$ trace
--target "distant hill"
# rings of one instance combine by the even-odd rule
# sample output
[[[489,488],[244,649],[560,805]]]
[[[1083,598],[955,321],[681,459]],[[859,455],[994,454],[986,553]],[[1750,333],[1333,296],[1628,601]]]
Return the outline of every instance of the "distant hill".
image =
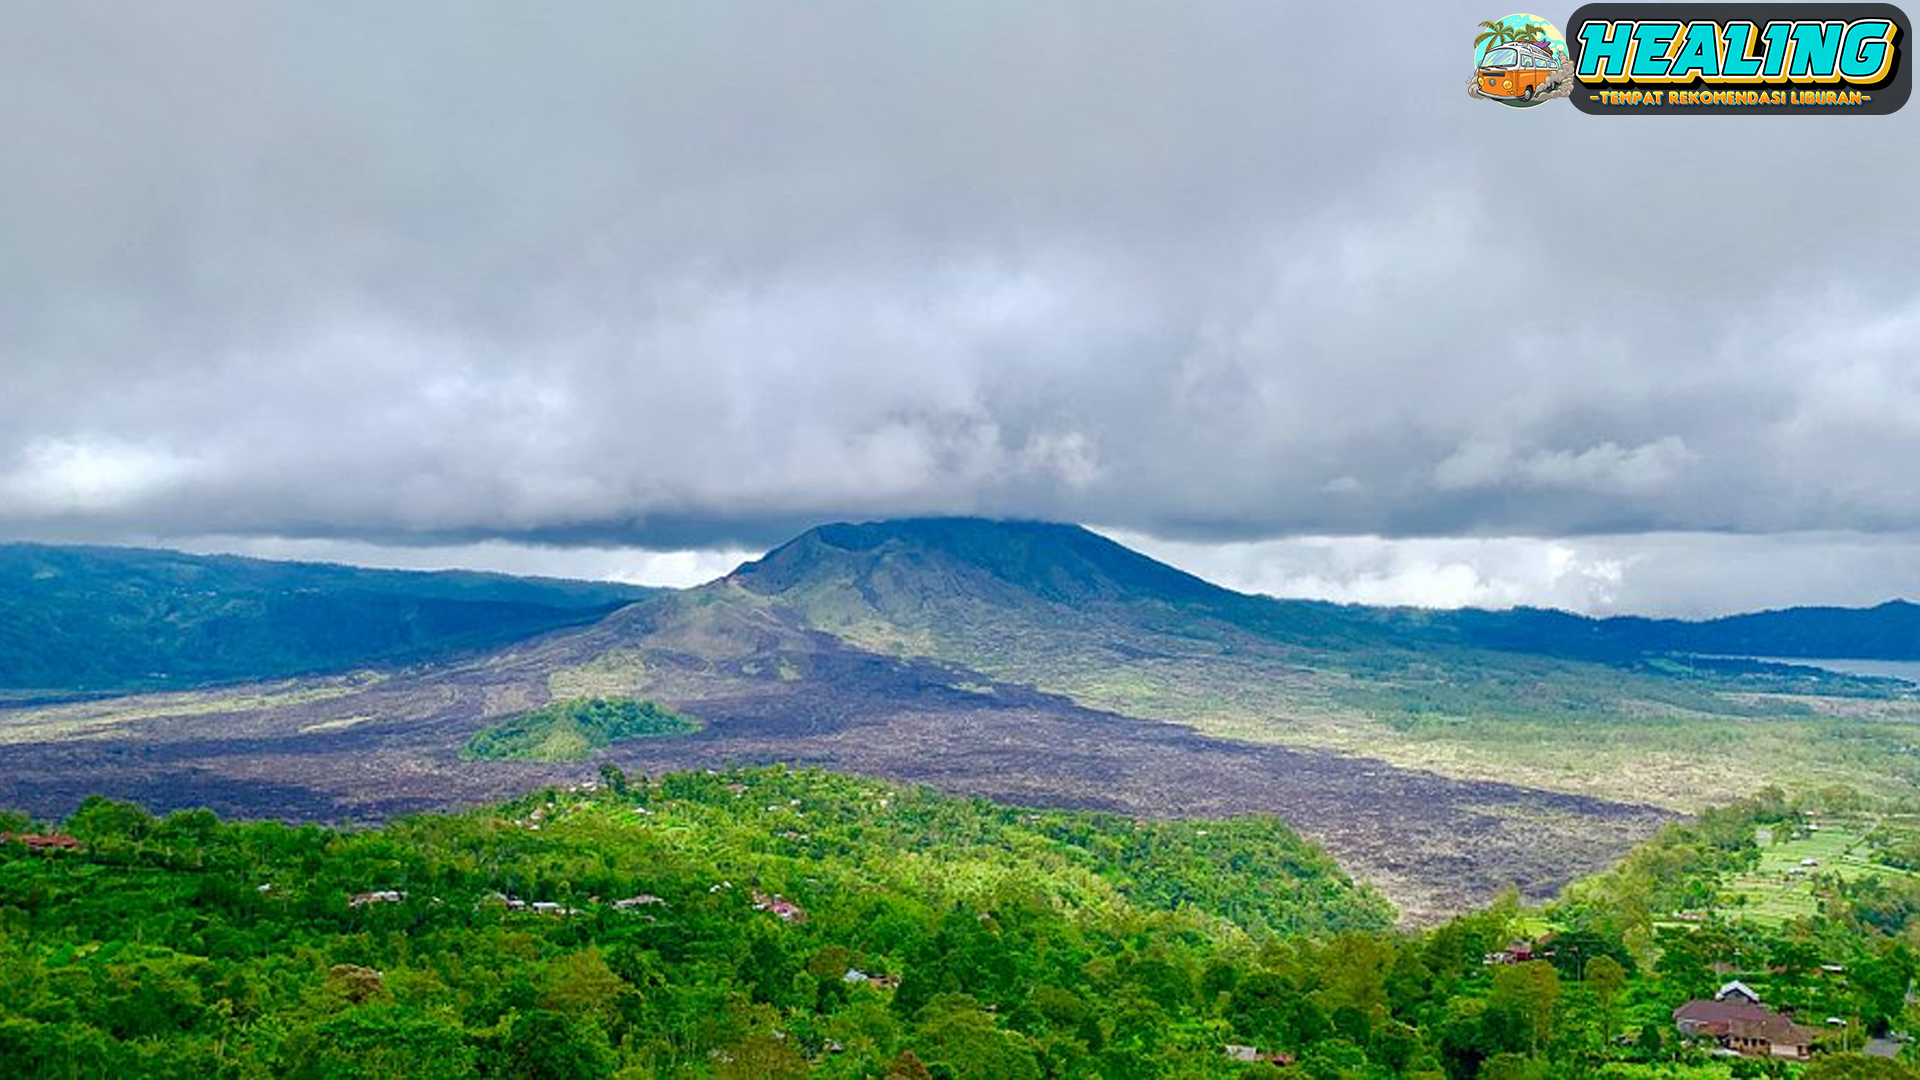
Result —
[[[0,694],[9,697],[187,687],[345,670],[366,665],[404,663],[499,645],[557,628],[588,623],[652,591],[625,585],[517,578],[472,572],[405,572],[125,548],[0,544]]]
[[[1839,658],[1885,660],[1920,660],[1920,607],[1906,601],[1892,601],[1870,608],[1800,607],[1695,621],[1636,617],[1591,618],[1558,611],[1522,608],[1505,611],[1462,610],[1426,620],[1428,632],[1449,631],[1462,643],[1488,648],[1612,662],[1667,654],[1788,658]]]
[[[1642,620],[1622,619],[1605,620],[1610,632],[1629,640],[1638,637],[1651,649],[1744,656],[1920,660],[1920,605],[1898,600],[1867,608],[1804,607],[1731,616],[1695,623],[1666,621],[1649,624]]]

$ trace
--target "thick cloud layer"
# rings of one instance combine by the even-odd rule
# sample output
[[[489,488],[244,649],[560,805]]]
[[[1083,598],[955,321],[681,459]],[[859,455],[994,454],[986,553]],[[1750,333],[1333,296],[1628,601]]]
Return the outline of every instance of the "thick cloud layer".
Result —
[[[1379,10],[1361,37],[1326,37],[1325,9],[1260,2],[1019,4],[669,3],[10,5],[0,50],[10,149],[0,157],[0,534],[106,539],[216,534],[410,544],[498,541],[680,548],[763,546],[818,520],[938,512],[1069,518],[1191,543],[1290,536],[1622,536],[1656,532],[1902,537],[1920,532],[1920,216],[1916,117],[1586,117],[1560,104],[1510,111],[1461,94],[1478,8],[1406,3]]]

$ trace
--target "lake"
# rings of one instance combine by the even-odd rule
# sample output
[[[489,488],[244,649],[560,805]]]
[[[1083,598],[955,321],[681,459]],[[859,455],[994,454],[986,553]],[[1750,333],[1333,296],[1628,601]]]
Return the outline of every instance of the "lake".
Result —
[[[1837,673],[1859,676],[1889,678],[1920,684],[1920,661],[1899,661],[1864,659],[1748,656],[1712,656],[1705,659],[1729,659],[1817,668]]]

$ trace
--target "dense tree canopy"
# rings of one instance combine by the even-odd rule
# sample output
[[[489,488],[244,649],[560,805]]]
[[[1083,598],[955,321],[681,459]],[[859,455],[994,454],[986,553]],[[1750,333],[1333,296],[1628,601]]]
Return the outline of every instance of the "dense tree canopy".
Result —
[[[59,829],[10,817],[5,831],[71,837],[82,849],[0,841],[0,1061],[20,1076],[567,1077],[641,1076],[987,1078],[1254,1075],[1427,1078],[1777,1074],[1777,1066],[1719,1060],[1677,1038],[1668,1014],[1731,964],[1800,1015],[1847,1017],[1807,1076],[1908,1076],[1857,1054],[1861,1038],[1904,1026],[1913,926],[1864,922],[1838,890],[1829,914],[1772,930],[1733,920],[1675,926],[1661,909],[1749,857],[1756,823],[1778,812],[1761,799],[1679,826],[1547,911],[1525,911],[1511,895],[1422,934],[1393,931],[1388,906],[1273,819],[1149,823],[1096,814],[1010,808],[869,781],[775,769],[633,778],[611,769],[593,790],[547,791],[483,812],[406,819],[373,831],[223,823],[203,811],[154,818],[128,805],[92,798]]]

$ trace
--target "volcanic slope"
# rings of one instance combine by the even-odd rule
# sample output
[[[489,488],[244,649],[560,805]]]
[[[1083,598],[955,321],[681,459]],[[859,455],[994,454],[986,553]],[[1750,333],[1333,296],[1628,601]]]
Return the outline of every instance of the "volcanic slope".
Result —
[[[1359,651],[1383,633],[1330,608],[1310,607],[1286,622],[1256,600],[1215,588],[1080,529],[983,522],[907,522],[878,533],[859,527],[819,529],[711,586],[643,599],[590,626],[525,641],[489,655],[426,667],[182,695],[155,695],[11,712],[0,720],[0,802],[55,816],[95,791],[133,798],[158,809],[201,804],[229,813],[349,821],[483,802],[539,785],[589,778],[602,759],[636,772],[782,761],[901,779],[1022,804],[1088,807],[1153,817],[1277,812],[1421,921],[1475,902],[1511,882],[1537,898],[1611,861],[1665,818],[1646,806],[1405,768],[1357,755],[1212,737],[1187,727],[1086,705],[1032,680],[1017,680],[954,658],[1032,655],[1052,664],[1136,662],[1183,649],[1230,658],[1254,641],[1275,656],[1308,658],[1329,647]],[[594,695],[648,698],[700,720],[699,733],[618,744],[588,763],[463,760],[460,750],[477,731],[552,700]],[[1261,653],[1264,674],[1286,674]]]
[[[1697,658],[1687,648],[1741,641],[1790,643],[1803,656],[1866,641],[1878,656],[1920,655],[1907,604],[1855,611],[1805,609],[1697,623],[1584,617],[1531,610],[1441,612],[1278,600],[1221,589],[1077,526],[961,519],[828,526],[811,531],[731,575],[730,582],[796,610],[805,621],[876,653],[936,659],[1068,698],[1090,708],[1187,725],[1205,734],[1381,758],[1394,764],[1687,811],[1742,796],[1769,780],[1797,787],[1846,784],[1897,797],[1920,781],[1920,707],[1912,686],[1798,668]]]

